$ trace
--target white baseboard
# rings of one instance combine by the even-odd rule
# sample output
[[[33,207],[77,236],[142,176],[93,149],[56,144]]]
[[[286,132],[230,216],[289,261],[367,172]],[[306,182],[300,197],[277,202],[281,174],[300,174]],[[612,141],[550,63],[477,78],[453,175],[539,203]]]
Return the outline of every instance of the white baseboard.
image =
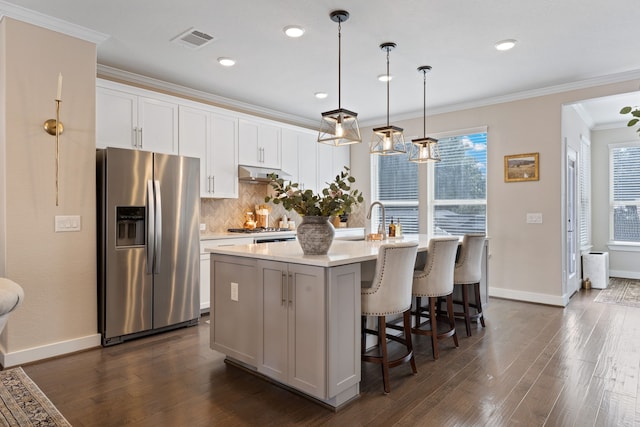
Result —
[[[488,293],[490,297],[494,297],[529,302],[564,307],[568,304],[569,296],[566,296],[543,294],[502,288],[490,287],[488,289]]]
[[[640,279],[640,272],[633,271],[611,270],[609,272],[609,276],[612,277],[624,278],[629,279]]]
[[[101,346],[101,334],[96,334],[88,336],[66,341],[59,342],[43,346],[31,348],[14,352],[7,353],[3,350],[0,354],[0,364],[5,368],[16,366],[49,358],[63,355],[79,351]]]

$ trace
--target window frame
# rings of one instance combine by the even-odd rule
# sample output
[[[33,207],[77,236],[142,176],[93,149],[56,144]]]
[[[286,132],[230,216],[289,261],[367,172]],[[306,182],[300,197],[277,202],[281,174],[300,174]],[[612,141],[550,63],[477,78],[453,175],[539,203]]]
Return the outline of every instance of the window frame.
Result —
[[[614,180],[615,176],[614,171],[614,151],[623,148],[632,147],[640,149],[640,141],[630,141],[628,142],[621,142],[608,144],[609,158],[609,180],[608,184],[609,198],[609,213],[608,217],[609,223],[609,229],[608,244],[610,248],[615,249],[616,247],[625,250],[640,251],[640,238],[636,241],[614,240],[615,232],[614,221],[615,207],[633,205],[640,209],[640,199],[633,201],[614,201]]]
[[[418,165],[418,200],[381,200],[378,191],[379,163],[378,156],[373,156],[370,169],[372,202],[377,200],[383,203],[385,207],[400,206],[418,206],[418,233],[433,234],[436,207],[459,205],[474,205],[485,206],[485,233],[488,233],[488,209],[487,198],[483,199],[451,199],[435,200],[435,165],[431,163]],[[487,146],[489,137],[487,125],[478,127],[463,129],[439,133],[431,136],[437,139],[441,139],[481,133],[486,133]],[[371,216],[371,231],[375,233],[381,220],[379,209],[375,209]],[[487,153],[486,160],[486,167],[488,171],[489,165],[489,157]],[[488,188],[488,173],[487,171],[485,184]],[[418,137],[404,138],[408,141]],[[389,223],[389,214],[386,219]]]

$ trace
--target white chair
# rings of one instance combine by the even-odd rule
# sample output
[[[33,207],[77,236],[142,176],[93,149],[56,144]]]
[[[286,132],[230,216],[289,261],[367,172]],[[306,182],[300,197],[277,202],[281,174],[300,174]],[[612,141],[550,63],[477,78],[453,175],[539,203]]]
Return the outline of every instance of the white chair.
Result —
[[[24,299],[24,292],[21,286],[10,280],[5,278],[0,278],[0,332],[2,332],[7,322],[10,313],[16,309],[21,304]]]
[[[385,393],[390,393],[389,376],[389,369],[406,362],[410,362],[413,373],[417,373],[411,339],[411,291],[413,270],[418,246],[417,242],[405,242],[407,243],[382,244],[379,249],[374,278],[370,284],[363,281],[361,292],[362,330],[362,361],[377,363],[381,365],[383,377],[383,384]],[[403,324],[404,338],[386,334],[386,316],[391,316],[403,313]],[[406,353],[393,360],[389,360],[387,348],[387,339],[398,342],[406,346]],[[374,334],[378,336],[378,355],[371,355],[366,348],[366,334]],[[378,330],[366,329],[366,316],[375,316],[378,320]]]
[[[454,313],[455,316],[462,317],[465,321],[467,336],[471,336],[471,319],[472,317],[480,321],[482,327],[486,327],[483,314],[479,284],[481,279],[481,269],[482,255],[486,237],[484,234],[466,234],[464,236],[459,256],[454,269],[454,287],[461,287],[462,295],[462,303],[463,311]],[[469,302],[469,286],[473,287],[475,299],[475,304]],[[477,309],[475,315],[470,315],[470,307]]]
[[[438,340],[452,336],[456,347],[458,346],[453,308],[453,277],[456,255],[459,242],[458,237],[446,237],[442,238],[432,238],[429,242],[426,263],[423,269],[414,271],[412,293],[416,299],[415,324],[412,330],[413,334],[425,335],[431,337],[433,356],[435,360],[439,358]],[[438,327],[436,304],[439,297],[447,297],[447,311],[449,323],[449,329],[439,333]],[[421,300],[424,296],[428,298],[428,306],[423,308]],[[428,312],[428,320],[423,323],[422,319]],[[423,329],[429,323],[429,329]]]

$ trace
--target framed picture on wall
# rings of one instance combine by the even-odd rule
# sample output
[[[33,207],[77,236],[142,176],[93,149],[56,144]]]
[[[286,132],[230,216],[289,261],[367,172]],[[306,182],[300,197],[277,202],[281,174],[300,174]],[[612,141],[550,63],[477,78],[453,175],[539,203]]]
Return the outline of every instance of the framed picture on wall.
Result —
[[[528,154],[506,155],[504,158],[504,178],[505,182],[535,181],[539,180],[539,153],[526,153]]]

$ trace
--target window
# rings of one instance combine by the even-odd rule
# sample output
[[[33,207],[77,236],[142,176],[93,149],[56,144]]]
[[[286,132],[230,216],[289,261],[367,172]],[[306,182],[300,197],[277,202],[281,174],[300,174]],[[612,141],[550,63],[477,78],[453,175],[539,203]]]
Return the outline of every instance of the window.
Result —
[[[590,141],[583,136],[581,139],[580,153],[579,162],[580,160],[579,175],[579,197],[580,201],[579,208],[579,240],[580,246],[584,248],[591,245],[591,152]]]
[[[484,130],[469,134],[449,136],[439,139],[439,146],[442,158],[441,162],[426,165],[428,178],[425,183],[420,181],[418,165],[408,161],[407,157],[402,155],[386,156],[373,156],[373,198],[381,201],[385,206],[387,226],[392,217],[396,223],[400,219],[404,233],[416,233],[420,232],[419,221],[419,209],[425,209],[428,222],[423,229],[436,234],[447,234],[458,235],[475,232],[486,232],[486,134]],[[372,220],[372,231],[376,229],[381,220],[379,208]],[[428,206],[419,207],[419,194],[423,194],[423,200],[428,200]]]
[[[466,233],[486,233],[486,202],[487,184],[486,180],[487,164],[486,151],[487,145],[486,132],[469,134],[453,136],[439,139],[439,144],[442,161],[435,164],[429,175],[434,177],[427,182],[433,182],[433,186],[428,188],[429,200],[429,229],[431,233],[436,234],[462,235]]]
[[[610,187],[609,191],[610,197],[610,240],[618,242],[625,242],[640,243],[640,219],[638,207],[640,203],[640,143],[613,144],[609,146],[610,156]]]
[[[418,164],[409,161],[406,155],[391,155],[389,156],[375,156],[378,160],[376,181],[377,185],[377,199],[384,204],[387,222],[385,226],[388,230],[388,225],[393,217],[395,222],[400,221],[402,225],[403,233],[419,233],[418,212],[418,193],[419,189]],[[379,224],[381,220],[379,208],[376,217],[372,224]],[[372,227],[372,231],[376,231],[377,228]]]

